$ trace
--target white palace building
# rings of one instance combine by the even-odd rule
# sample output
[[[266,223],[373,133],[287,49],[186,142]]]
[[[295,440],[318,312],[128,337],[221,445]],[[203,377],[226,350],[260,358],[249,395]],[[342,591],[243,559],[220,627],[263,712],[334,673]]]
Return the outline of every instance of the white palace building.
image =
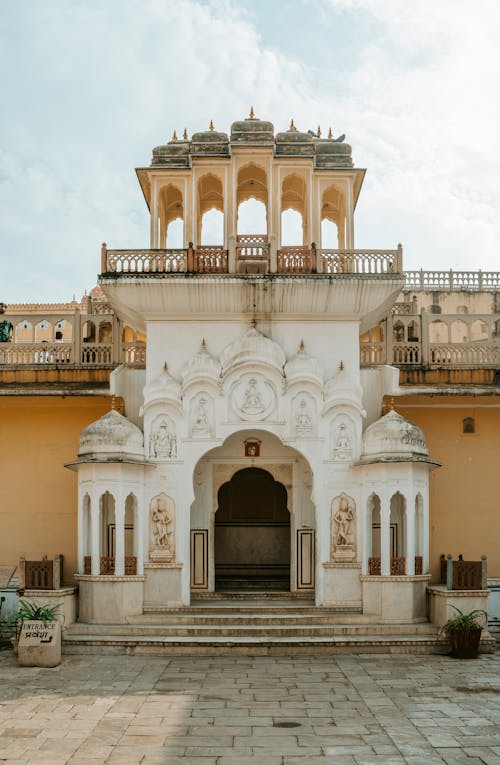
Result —
[[[80,623],[125,623],[145,619],[145,615],[230,597],[265,597],[277,592],[285,599],[356,614],[367,622],[415,624],[426,620],[426,591],[429,580],[429,473],[439,465],[429,459],[424,433],[391,408],[381,417],[383,398],[398,388],[399,369],[382,365],[361,368],[359,338],[386,317],[404,284],[401,245],[389,250],[355,250],[354,214],[365,171],[353,166],[350,147],[341,140],[320,137],[294,128],[275,134],[273,125],[252,114],[232,125],[230,135],[212,129],[154,148],[151,165],[136,171],[150,214],[150,250],[103,250],[99,284],[115,315],[146,340],[146,369],[123,365],[111,372],[111,392],[122,404],[83,430],[78,454],[68,467],[78,472],[78,574]],[[267,229],[251,233],[238,230],[238,207],[249,198],[265,204]],[[282,213],[290,208],[301,214],[303,239],[293,247],[282,244]],[[203,216],[214,208],[223,215],[223,233],[219,245],[203,245]],[[182,248],[169,247],[170,225],[182,221]],[[322,240],[326,220],[338,239],[330,249]]]

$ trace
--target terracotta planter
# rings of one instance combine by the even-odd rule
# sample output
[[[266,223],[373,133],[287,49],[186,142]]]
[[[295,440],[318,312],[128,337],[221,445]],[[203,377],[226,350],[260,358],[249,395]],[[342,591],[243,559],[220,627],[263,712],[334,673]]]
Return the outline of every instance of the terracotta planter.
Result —
[[[452,629],[448,631],[451,647],[451,656],[464,659],[472,659],[478,657],[482,627],[469,629]]]

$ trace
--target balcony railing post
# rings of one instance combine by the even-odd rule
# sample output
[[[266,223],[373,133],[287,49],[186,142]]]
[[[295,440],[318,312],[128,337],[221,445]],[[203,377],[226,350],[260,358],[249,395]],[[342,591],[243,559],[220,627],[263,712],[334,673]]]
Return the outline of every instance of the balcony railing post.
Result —
[[[79,308],[76,306],[74,316],[73,330],[72,345],[72,352],[73,354],[72,363],[77,364],[81,364],[81,351],[82,329],[82,319]]]
[[[402,244],[398,242],[397,249],[397,253],[395,266],[396,266],[395,270],[398,274],[403,272],[403,251]]]
[[[269,242],[269,273],[278,273],[278,264],[277,259],[278,255],[277,240],[276,235],[271,235]]]
[[[453,590],[453,560],[451,554],[447,554],[446,576],[446,586],[448,590]]]
[[[429,344],[429,316],[426,311],[423,311],[420,316],[421,322],[421,363],[424,367],[428,366],[430,357]]]
[[[195,268],[194,267],[194,249],[193,242],[190,241],[188,244],[187,257],[187,267],[186,269],[188,273],[190,273],[194,272]]]
[[[317,255],[316,246],[315,242],[311,242],[311,273],[316,273],[317,271]]]
[[[107,273],[107,247],[106,243],[102,243],[101,250],[101,273]]]
[[[481,588],[484,590],[488,589],[487,588],[487,556],[482,554],[481,559]]]

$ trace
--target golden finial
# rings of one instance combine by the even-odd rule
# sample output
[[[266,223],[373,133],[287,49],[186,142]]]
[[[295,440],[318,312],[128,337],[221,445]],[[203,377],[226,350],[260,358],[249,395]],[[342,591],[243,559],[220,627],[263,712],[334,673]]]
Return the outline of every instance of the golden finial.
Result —
[[[331,127],[329,129],[328,135],[328,139],[333,139],[333,135]]]
[[[176,130],[174,130],[172,138],[173,141],[177,141],[178,139],[177,135]]]
[[[389,403],[389,411],[393,411],[394,409],[394,397],[391,397]]]
[[[339,370],[340,372],[344,371],[344,364],[343,360],[341,360],[339,366]]]
[[[250,322],[251,327],[254,328],[256,327],[256,320],[255,316],[253,316]]]
[[[249,119],[253,119],[255,118],[254,109],[252,105],[251,107],[249,117]]]
[[[202,350],[206,350],[206,345],[205,338],[203,338],[201,344],[201,348]]]
[[[303,351],[305,349],[305,345],[303,339],[302,339],[299,345],[299,350]]]
[[[209,130],[212,132],[215,130],[214,123],[213,125],[213,120],[210,120]]]
[[[291,131],[295,131],[297,130],[294,122],[294,120],[292,117],[289,129]]]
[[[321,138],[321,129],[319,125],[318,124],[317,133],[317,137],[320,138]]]
[[[184,140],[187,140],[188,139],[188,135],[187,130],[188,129],[184,128],[183,137]]]
[[[168,370],[168,366],[166,361],[165,360],[163,367],[163,371],[167,372]]]

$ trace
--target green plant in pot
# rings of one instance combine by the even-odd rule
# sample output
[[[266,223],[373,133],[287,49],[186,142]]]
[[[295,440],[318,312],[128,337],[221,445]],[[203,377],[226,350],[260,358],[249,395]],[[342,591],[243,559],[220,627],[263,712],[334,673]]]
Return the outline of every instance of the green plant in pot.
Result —
[[[440,631],[439,636],[444,633],[448,637],[451,648],[451,655],[456,658],[477,658],[479,651],[479,646],[483,627],[487,622],[487,613],[481,609],[476,609],[464,614],[457,606],[452,605],[458,615],[451,619],[444,625]],[[480,623],[484,618],[484,624]]]
[[[23,621],[37,621],[47,623],[56,621],[59,615],[61,606],[57,603],[55,606],[41,605],[27,601],[19,600],[19,608],[16,614],[6,623],[5,627],[14,627],[15,631],[12,640],[14,651],[16,651],[18,642],[22,627]]]

